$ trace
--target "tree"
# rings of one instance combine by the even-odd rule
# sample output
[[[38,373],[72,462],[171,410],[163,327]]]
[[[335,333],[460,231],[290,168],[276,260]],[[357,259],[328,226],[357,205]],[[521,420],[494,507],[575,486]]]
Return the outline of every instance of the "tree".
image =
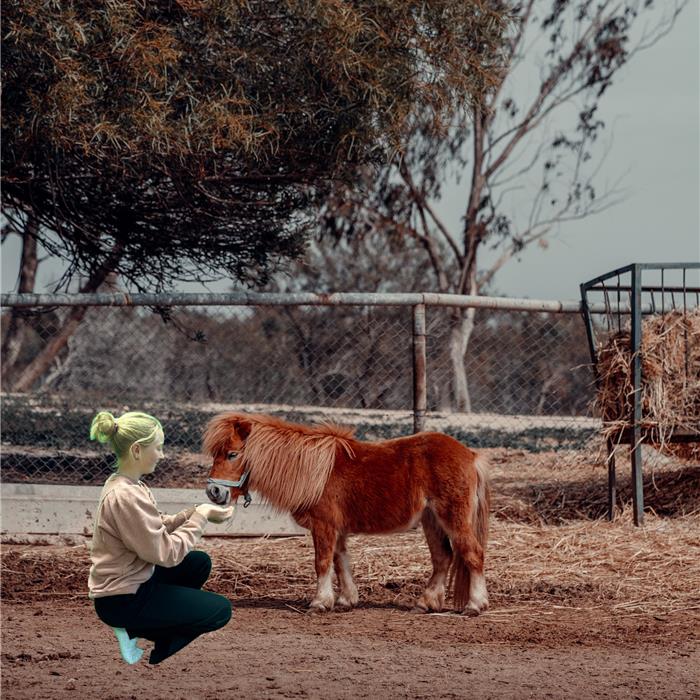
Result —
[[[384,163],[397,148],[417,106],[437,128],[454,109],[454,95],[469,96],[492,82],[506,22],[500,0],[437,0],[428,4],[415,0],[357,1],[340,3],[333,0],[214,0],[160,0],[144,3],[121,0],[99,5],[85,0],[62,4],[43,0],[11,0],[3,6],[2,100],[3,213],[19,230],[33,220],[32,234],[50,253],[70,263],[60,285],[65,287],[75,275],[82,275],[81,291],[94,291],[114,272],[130,288],[160,290],[175,281],[227,276],[258,282],[282,259],[301,255],[316,205],[332,182],[351,182],[358,167]],[[31,386],[61,349],[85,310],[73,309],[63,334],[20,383],[20,388]]]
[[[493,79],[492,61],[474,62],[475,46],[497,53],[505,21],[494,0],[387,1],[339,3],[332,0],[260,0],[256,2],[172,0],[144,3],[118,1],[98,6],[86,0],[66,4],[37,0],[5,3],[2,66],[4,113],[2,136],[4,211],[14,221],[31,212],[40,224],[38,235],[45,248],[71,263],[68,274],[101,275],[106,264],[132,286],[161,288],[172,280],[227,274],[239,279],[260,277],[277,258],[300,255],[309,223],[308,212],[328,181],[349,181],[358,165],[383,162],[396,147],[417,104],[438,124],[450,114],[453,93],[472,94]]]
[[[37,222],[33,216],[28,216],[24,229],[20,234],[23,241],[18,282],[18,293],[30,293],[34,291],[35,282],[38,265],[36,231],[37,233]],[[26,331],[26,327],[20,314],[17,309],[12,309],[3,329],[2,342],[0,353],[3,359],[2,368],[2,379],[5,380],[8,368],[14,366],[18,359],[23,344]],[[3,228],[2,237],[3,243],[8,234],[15,232],[12,225],[8,223]]]
[[[514,0],[508,4],[514,23],[505,43],[505,59],[500,76],[454,115],[453,122],[438,129],[423,113],[417,111],[410,133],[392,162],[377,176],[367,170],[362,187],[340,188],[330,197],[322,217],[323,230],[335,236],[363,235],[368,231],[381,231],[419,241],[432,266],[434,287],[441,292],[478,295],[492,281],[497,271],[527,246],[537,242],[544,244],[553,227],[566,220],[592,215],[615,202],[615,189],[599,193],[595,180],[602,163],[593,156],[593,147],[605,125],[596,113],[618,70],[638,52],[667,33],[686,1],[666,3],[662,17],[653,17],[652,29],[639,33],[640,19],[651,20],[651,0],[599,0]],[[451,318],[450,352],[453,376],[453,408],[469,412],[471,405],[464,360],[474,326],[474,309],[453,311]],[[435,209],[449,172],[467,173],[462,230],[450,231]],[[523,69],[532,69],[532,63],[539,64],[541,81],[528,97],[518,80]],[[541,174],[538,189],[519,201],[517,197],[537,168]],[[479,266],[484,247],[498,248],[500,255],[487,269]],[[551,136],[547,131],[553,114],[559,114],[558,130]]]

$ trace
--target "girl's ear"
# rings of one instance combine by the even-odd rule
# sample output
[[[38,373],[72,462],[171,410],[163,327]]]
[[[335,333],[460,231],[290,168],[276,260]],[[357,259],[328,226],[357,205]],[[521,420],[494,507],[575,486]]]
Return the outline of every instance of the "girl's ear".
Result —
[[[137,443],[135,443],[131,445],[130,449],[132,456],[136,459],[140,459],[141,445]]]

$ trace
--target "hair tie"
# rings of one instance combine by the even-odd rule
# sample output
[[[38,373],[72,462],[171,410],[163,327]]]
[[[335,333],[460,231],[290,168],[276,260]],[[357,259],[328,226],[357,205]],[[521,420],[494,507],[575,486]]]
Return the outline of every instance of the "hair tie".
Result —
[[[119,427],[116,421],[115,420],[114,426],[113,433],[112,431],[112,436],[114,436],[116,435],[118,431],[118,427]]]

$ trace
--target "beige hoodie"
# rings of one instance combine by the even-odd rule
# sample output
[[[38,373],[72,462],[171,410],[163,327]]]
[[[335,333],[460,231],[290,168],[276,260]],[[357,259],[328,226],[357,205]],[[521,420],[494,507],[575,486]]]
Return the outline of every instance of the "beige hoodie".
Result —
[[[207,522],[206,518],[192,507],[174,515],[165,515],[160,513],[150,489],[141,481],[136,482],[126,476],[113,474],[106,481],[102,491],[96,513],[91,552],[92,565],[88,579],[89,598],[135,593],[140,585],[152,576],[156,564],[165,567],[173,567],[180,563],[202,537]]]

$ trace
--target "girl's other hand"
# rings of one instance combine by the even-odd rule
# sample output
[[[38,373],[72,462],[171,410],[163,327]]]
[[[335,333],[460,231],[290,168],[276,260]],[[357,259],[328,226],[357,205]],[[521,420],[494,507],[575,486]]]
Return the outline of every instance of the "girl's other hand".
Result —
[[[234,513],[234,506],[231,505],[226,508],[210,504],[201,504],[196,507],[196,511],[205,517],[209,522],[218,523],[226,522]]]

